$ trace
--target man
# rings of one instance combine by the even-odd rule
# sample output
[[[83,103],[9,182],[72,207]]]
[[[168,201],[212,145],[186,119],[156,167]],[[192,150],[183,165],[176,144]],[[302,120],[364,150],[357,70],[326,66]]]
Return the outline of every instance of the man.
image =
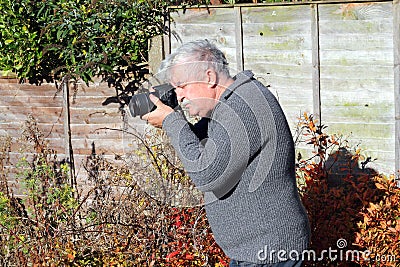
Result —
[[[241,72],[233,78],[229,75],[228,63],[223,53],[214,45],[205,39],[184,44],[162,62],[161,71],[166,81],[174,85],[178,100],[190,115],[204,118],[197,124],[192,126],[180,111],[175,111],[151,95],[151,99],[156,105],[158,109],[141,117],[156,127],[161,127],[165,130],[178,154],[186,171],[200,191],[204,192],[206,214],[216,241],[231,260],[230,266],[270,266],[277,267],[302,266],[301,255],[308,246],[310,235],[309,225],[306,212],[299,198],[295,178],[294,143],[285,116],[277,100],[267,88],[255,79],[250,71]]]

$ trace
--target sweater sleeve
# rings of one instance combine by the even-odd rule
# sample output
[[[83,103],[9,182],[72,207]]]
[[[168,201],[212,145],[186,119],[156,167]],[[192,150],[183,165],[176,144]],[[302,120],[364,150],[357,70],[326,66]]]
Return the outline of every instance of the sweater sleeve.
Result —
[[[207,192],[211,192],[220,199],[226,194],[238,183],[249,161],[250,147],[246,130],[239,116],[228,106],[220,103],[215,109],[210,125],[206,142],[201,142],[193,131],[183,115],[176,112],[169,115],[163,120],[163,127],[169,137],[181,160],[186,171],[200,191]]]

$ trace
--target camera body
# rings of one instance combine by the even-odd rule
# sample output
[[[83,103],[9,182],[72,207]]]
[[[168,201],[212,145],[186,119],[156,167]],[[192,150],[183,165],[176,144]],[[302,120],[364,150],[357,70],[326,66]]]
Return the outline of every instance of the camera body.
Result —
[[[174,109],[178,106],[178,102],[176,94],[173,86],[169,83],[165,83],[152,88],[156,91],[143,93],[133,95],[129,103],[129,108],[130,112],[133,117],[142,116],[156,109],[156,107],[149,97],[150,93],[154,95],[158,98],[165,104],[169,106]]]

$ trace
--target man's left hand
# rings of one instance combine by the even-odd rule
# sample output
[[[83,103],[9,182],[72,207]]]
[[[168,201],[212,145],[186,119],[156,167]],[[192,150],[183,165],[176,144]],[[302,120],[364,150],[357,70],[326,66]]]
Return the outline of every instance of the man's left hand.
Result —
[[[160,99],[155,96],[151,94],[149,96],[150,100],[154,103],[157,108],[153,111],[149,113],[142,116],[141,119],[146,121],[150,124],[161,129],[163,121],[167,115],[175,111],[172,108],[166,105],[160,101]]]

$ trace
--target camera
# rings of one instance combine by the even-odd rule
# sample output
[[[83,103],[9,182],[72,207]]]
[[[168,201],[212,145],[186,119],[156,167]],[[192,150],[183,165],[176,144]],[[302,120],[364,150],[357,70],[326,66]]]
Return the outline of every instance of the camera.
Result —
[[[152,88],[156,91],[143,93],[133,95],[129,103],[129,108],[130,112],[133,117],[140,116],[144,115],[156,109],[156,107],[152,101],[150,100],[149,95],[152,94],[159,98],[163,103],[169,106],[174,109],[178,106],[178,102],[176,94],[174,88],[171,84],[165,83]]]

